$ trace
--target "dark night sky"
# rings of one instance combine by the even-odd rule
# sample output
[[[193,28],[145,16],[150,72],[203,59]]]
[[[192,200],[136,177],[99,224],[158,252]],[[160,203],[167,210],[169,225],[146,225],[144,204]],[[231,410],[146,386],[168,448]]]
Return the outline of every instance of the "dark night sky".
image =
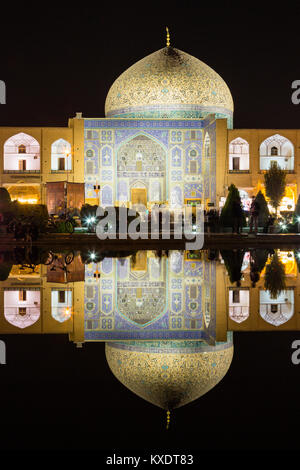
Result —
[[[300,106],[291,104],[291,82],[300,78],[299,45],[300,7],[265,8],[262,4],[257,8],[249,9],[226,6],[213,8],[195,7],[195,1],[178,9],[173,1],[164,7],[139,9],[131,5],[126,10],[115,7],[111,10],[96,9],[91,5],[58,9],[40,4],[40,17],[33,16],[27,5],[16,12],[7,13],[0,30],[1,56],[0,77],[7,85],[7,104],[0,107],[0,126],[63,126],[79,110],[86,117],[103,117],[105,96],[114,79],[134,62],[165,45],[165,25],[170,27],[172,45],[203,60],[221,75],[231,90],[235,104],[235,127],[266,128],[300,128]],[[65,336],[0,336],[7,341],[8,365],[0,366],[1,382],[1,415],[0,448],[27,449],[137,449],[172,449],[177,451],[210,449],[245,448],[294,448],[298,446],[298,425],[300,412],[299,385],[300,366],[293,366],[290,360],[292,340],[300,338],[300,333],[247,333],[235,335],[235,356],[229,372],[220,385],[198,401],[175,412],[171,429],[167,435],[163,429],[165,417],[161,411],[127,391],[109,372],[102,344],[87,344],[79,351]]]
[[[67,119],[80,110],[87,117],[103,117],[105,97],[113,81],[131,65],[148,54],[165,46],[165,25],[170,27],[172,45],[201,59],[219,73],[227,83],[232,93],[235,105],[235,127],[270,128],[298,128],[300,119],[300,105],[296,106],[291,103],[291,82],[300,78],[299,45],[300,6],[284,6],[269,8],[262,2],[255,8],[245,9],[244,5],[231,7],[229,3],[221,7],[195,7],[195,2],[186,3],[186,7],[177,8],[175,2],[165,4],[160,4],[158,10],[153,7],[142,10],[129,5],[126,9],[116,7],[112,9],[96,8],[90,3],[79,8],[56,8],[43,4],[40,17],[34,17],[28,7],[18,7],[17,17],[13,12],[6,15],[5,24],[1,24],[0,36],[1,48],[0,79],[5,80],[7,87],[7,105],[0,107],[0,125],[40,126],[67,125]]]

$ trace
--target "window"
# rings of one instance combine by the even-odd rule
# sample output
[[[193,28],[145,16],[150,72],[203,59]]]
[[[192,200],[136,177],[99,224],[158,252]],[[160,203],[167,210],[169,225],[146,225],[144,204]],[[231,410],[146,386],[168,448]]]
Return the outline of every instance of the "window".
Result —
[[[232,158],[233,166],[233,170],[239,170],[240,168],[240,158],[238,157],[234,157]]]
[[[59,157],[58,160],[58,170],[62,170],[61,171],[65,170],[65,158],[63,157]]]
[[[92,139],[92,132],[93,131],[89,130],[87,132],[87,139]]]
[[[249,145],[247,141],[239,137],[237,137],[229,143],[229,171],[249,171]]]
[[[19,307],[18,310],[19,315],[23,316],[26,315],[26,307]]]
[[[94,174],[94,162],[92,161],[87,161],[86,164],[86,170],[87,174]]]
[[[192,130],[194,131],[191,131],[191,140],[195,140],[196,138],[196,131]]]
[[[21,132],[10,137],[4,144],[4,154],[3,169],[8,172],[12,171],[16,171],[32,170],[36,172],[40,171],[40,146],[37,140],[31,136]],[[23,163],[19,163],[21,160],[26,160],[26,169]]]
[[[192,285],[191,287],[190,285],[190,298],[193,299],[197,298],[197,287],[196,285]]]
[[[196,320],[194,319],[192,320],[191,321],[191,329],[195,329],[196,327]]]
[[[273,146],[271,149],[271,156],[277,156],[278,154],[278,148]]]
[[[65,303],[65,291],[63,290],[59,290],[58,293],[58,302],[61,303]]]
[[[191,161],[190,164],[190,173],[192,174],[196,174],[197,172],[197,162],[195,161]]]
[[[205,157],[209,157],[210,155],[210,138],[208,133],[206,133],[204,140],[204,153]]]
[[[26,290],[20,290],[19,293],[19,301],[26,301],[27,297],[27,293]]]
[[[238,290],[233,290],[232,293],[232,302],[235,303],[240,303],[240,291]]]
[[[26,149],[25,145],[22,144],[18,146],[18,151],[19,155],[20,153],[22,154],[26,153]]]
[[[92,298],[94,294],[94,290],[93,286],[86,286],[86,295],[88,298]]]

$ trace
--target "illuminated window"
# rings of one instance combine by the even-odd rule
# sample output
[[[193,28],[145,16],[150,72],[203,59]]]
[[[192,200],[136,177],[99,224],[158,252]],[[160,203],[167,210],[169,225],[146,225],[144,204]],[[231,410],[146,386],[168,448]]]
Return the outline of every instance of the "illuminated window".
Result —
[[[16,172],[31,171],[36,172],[40,171],[40,146],[37,140],[31,136],[21,132],[15,135],[14,135],[7,140],[4,145],[4,172]]]
[[[260,146],[260,170],[268,170],[272,162],[276,162],[281,169],[290,171],[294,170],[294,146],[290,140],[285,137],[278,134],[269,137],[262,142]]]
[[[229,171],[238,171],[249,170],[249,145],[247,141],[239,137],[230,142],[229,147]]]
[[[266,322],[275,326],[279,326],[285,323],[291,319],[294,314],[294,289],[289,289],[279,293],[276,298],[272,298],[269,291],[261,290],[260,293],[260,315]]]
[[[40,318],[40,290],[32,288],[20,289],[8,288],[4,290],[4,317],[10,324],[18,328],[26,328],[34,324]]]
[[[250,299],[249,289],[229,289],[229,315],[230,319],[237,323],[241,323],[245,321],[249,316],[249,297]]]
[[[72,170],[72,155],[71,144],[67,141],[61,138],[52,143],[51,148],[51,171],[59,171]]]
[[[70,319],[72,315],[72,308],[73,304],[72,295],[72,289],[53,289],[51,293],[51,314],[54,319],[59,322],[62,323]]]

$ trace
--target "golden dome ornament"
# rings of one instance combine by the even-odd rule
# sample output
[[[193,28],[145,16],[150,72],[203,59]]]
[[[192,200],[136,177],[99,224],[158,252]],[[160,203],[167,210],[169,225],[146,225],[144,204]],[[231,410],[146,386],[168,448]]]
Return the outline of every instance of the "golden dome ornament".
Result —
[[[166,413],[167,417],[167,423],[166,427],[167,431],[169,429],[170,421],[170,412],[168,409]]]
[[[166,46],[169,47],[170,45],[170,36],[168,27],[166,27],[167,36],[166,39]]]

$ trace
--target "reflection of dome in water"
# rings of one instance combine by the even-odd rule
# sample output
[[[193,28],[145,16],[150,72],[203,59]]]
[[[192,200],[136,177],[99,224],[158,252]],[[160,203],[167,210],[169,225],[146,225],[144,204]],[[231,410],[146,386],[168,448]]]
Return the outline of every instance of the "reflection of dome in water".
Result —
[[[149,341],[145,342],[133,341],[126,343],[106,343],[106,357],[110,368],[117,379],[133,392],[144,399],[166,410],[182,406],[202,396],[214,387],[226,374],[230,366],[233,355],[233,346],[231,333],[227,342],[219,343],[214,346],[209,346],[205,343],[198,341]]]
[[[199,118],[214,112],[221,117],[232,117],[233,107],[233,100],[229,89],[225,82],[216,72],[203,62],[188,54],[172,47],[166,47],[147,56],[130,67],[117,78],[111,87],[106,98],[105,109],[106,117],[153,118]]]

